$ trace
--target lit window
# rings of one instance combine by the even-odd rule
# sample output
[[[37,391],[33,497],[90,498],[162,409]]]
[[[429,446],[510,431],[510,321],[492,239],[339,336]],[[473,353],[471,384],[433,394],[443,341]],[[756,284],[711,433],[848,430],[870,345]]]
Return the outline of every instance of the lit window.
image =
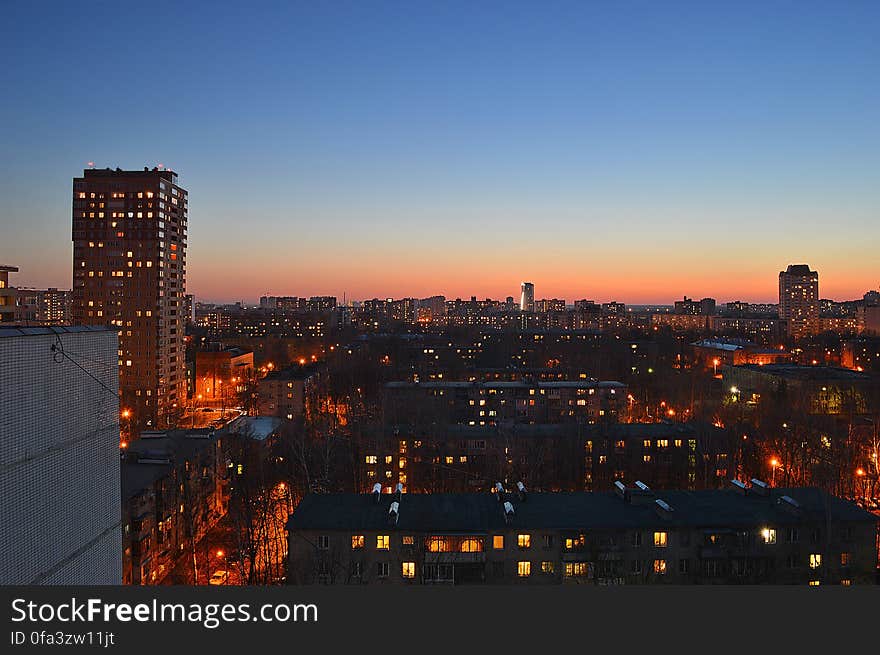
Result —
[[[656,559],[654,563],[653,569],[655,574],[660,575],[666,575],[666,560]]]
[[[820,581],[818,580],[812,580],[810,581],[809,582],[809,586],[818,586],[820,585]]]
[[[414,543],[414,537],[411,535],[405,535],[407,536],[403,536],[402,541],[403,545],[413,545]]]
[[[360,549],[364,548],[365,543],[365,539],[364,535],[352,535],[351,540],[351,549]]]
[[[529,577],[531,570],[531,561],[518,561],[518,577]]]
[[[554,571],[554,562],[550,561],[541,561],[541,572],[545,574],[552,574]]]
[[[841,579],[840,584],[843,586],[850,586],[851,584],[851,580],[849,579]]]
[[[809,560],[809,565],[811,569],[815,569],[820,567],[822,562],[822,555],[817,553],[811,553]]]
[[[365,463],[368,464],[376,464],[377,462],[377,456],[373,455],[367,455],[365,458]]]
[[[851,554],[847,552],[842,552],[840,556],[840,560],[841,566],[845,567],[850,565],[851,561]]]
[[[415,562],[402,562],[402,576],[405,578],[411,579],[415,577]]]
[[[665,532],[654,532],[654,546],[664,548],[668,545],[668,533],[664,531]]]
[[[530,548],[530,542],[531,538],[530,534],[518,534],[518,546],[521,548]]]
[[[497,550],[504,550],[504,535],[493,535],[493,548]]]
[[[389,535],[377,535],[377,550],[389,550]]]
[[[761,533],[762,538],[764,543],[770,545],[776,544],[777,539],[776,534],[776,530],[771,528],[764,528]]]

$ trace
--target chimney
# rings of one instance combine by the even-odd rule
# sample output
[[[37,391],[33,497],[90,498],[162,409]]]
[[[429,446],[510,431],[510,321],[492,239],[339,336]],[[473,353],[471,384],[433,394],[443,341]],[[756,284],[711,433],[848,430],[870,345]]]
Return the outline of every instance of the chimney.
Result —
[[[730,482],[732,487],[736,490],[738,494],[743,496],[747,495],[747,489],[746,485],[742,482],[733,478]]]
[[[503,504],[505,523],[508,524],[511,522],[514,516],[514,509],[513,504],[506,500]]]
[[[496,497],[499,502],[503,501],[505,490],[501,482],[496,482],[495,487],[495,491]]]
[[[751,478],[751,490],[757,495],[765,496],[769,496],[770,492],[770,487],[764,482],[755,478]]]
[[[403,488],[403,484],[399,482],[396,486],[395,491],[393,495],[395,501],[399,502],[402,500]]]
[[[614,486],[615,492],[619,498],[625,501],[627,500],[627,492],[626,488],[624,484],[618,480],[614,482]]]
[[[517,484],[518,493],[517,494],[520,502],[525,502],[526,498],[526,489],[523,483],[520,480]]]

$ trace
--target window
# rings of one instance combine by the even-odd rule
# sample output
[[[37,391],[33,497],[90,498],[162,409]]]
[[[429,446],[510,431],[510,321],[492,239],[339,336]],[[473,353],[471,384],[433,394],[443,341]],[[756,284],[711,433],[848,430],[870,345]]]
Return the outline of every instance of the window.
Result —
[[[377,456],[375,455],[369,455],[365,456],[365,463],[368,464],[376,464],[377,462]]]
[[[493,548],[496,550],[504,550],[504,535],[493,535]]]
[[[851,554],[847,552],[842,552],[840,555],[840,563],[842,567],[850,566],[851,561]]]
[[[666,564],[666,560],[660,559],[655,559],[653,566],[654,573],[657,575],[665,575],[667,568]]]
[[[851,580],[849,579],[841,579],[840,584],[843,586],[850,586],[851,584]]]
[[[531,568],[531,561],[518,561],[518,577],[526,577],[530,576]]]
[[[550,561],[541,561],[541,572],[544,574],[554,574],[554,562]]]
[[[585,562],[565,562],[565,577],[582,577],[588,575],[588,564]]]
[[[761,536],[764,544],[771,545],[776,544],[776,530],[772,528],[764,528],[761,532]]]
[[[577,548],[581,548],[585,546],[585,534],[580,534],[575,537],[567,537],[565,540],[565,550],[572,550]]]
[[[402,544],[410,546],[414,544],[414,537],[411,535],[405,535],[402,539]]]
[[[387,562],[377,562],[377,576],[380,578],[388,578],[389,566]]]
[[[817,553],[811,553],[809,559],[809,565],[811,569],[815,569],[820,567],[822,562],[822,555]]]
[[[402,562],[402,576],[405,578],[411,579],[415,577],[415,562]]]
[[[787,539],[788,543],[799,543],[799,532],[797,528],[789,528],[788,530]]]
[[[548,534],[544,534],[546,535],[543,535],[543,542],[544,548],[552,548],[553,544],[553,535]]]
[[[664,531],[660,532],[654,532],[654,546],[656,547],[665,548],[668,544],[668,533]]]
[[[360,549],[364,548],[365,542],[364,535],[352,535],[351,540],[351,549]]]
[[[633,574],[641,574],[642,570],[642,564],[641,560],[632,560],[632,565],[631,570]]]
[[[389,550],[389,542],[390,540],[388,535],[378,535],[377,538],[377,546],[376,546],[378,550]]]
[[[820,581],[818,580],[813,580],[809,581],[809,586],[820,586]]]
[[[640,547],[642,543],[642,537],[641,533],[637,531],[637,532],[632,533],[631,545],[635,547]]]
[[[530,534],[518,534],[518,546],[521,548],[530,548]]]
[[[362,564],[359,560],[351,563],[351,573],[352,577],[359,578],[362,574]]]
[[[688,573],[689,567],[689,559],[679,559],[679,574],[683,575]]]
[[[329,537],[326,535],[319,535],[317,540],[319,549],[325,550],[329,549]]]

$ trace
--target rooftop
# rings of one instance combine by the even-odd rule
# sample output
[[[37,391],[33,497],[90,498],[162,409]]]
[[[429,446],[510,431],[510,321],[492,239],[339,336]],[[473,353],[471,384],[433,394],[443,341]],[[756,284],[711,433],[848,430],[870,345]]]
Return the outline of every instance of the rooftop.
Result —
[[[779,363],[762,365],[754,364],[747,364],[733,367],[736,369],[747,369],[769,375],[804,381],[816,380],[821,381],[866,381],[872,379],[869,374],[843,368],[826,366],[811,366],[792,364]]]
[[[305,365],[295,364],[283,369],[269,372],[263,379],[269,381],[307,380],[317,374],[321,365],[317,363]]]
[[[4,337],[23,336],[36,336],[54,334],[66,334],[92,332],[111,332],[116,333],[116,330],[109,327],[101,326],[91,326],[76,325],[72,326],[37,326],[33,327],[17,326],[0,326],[0,338]]]
[[[505,498],[514,505],[514,515],[510,524],[506,524],[500,502],[492,493],[450,494],[404,494],[401,498],[398,523],[390,528],[387,517],[392,495],[382,494],[378,504],[372,494],[309,494],[301,502],[288,522],[288,530],[394,530],[398,531],[487,533],[511,528],[564,530],[623,529],[658,527],[733,528],[758,524],[781,525],[824,519],[826,501],[833,521],[876,522],[878,518],[850,502],[826,494],[817,488],[769,489],[769,497],[750,493],[743,495],[735,489],[698,491],[658,491],[656,495],[673,509],[666,517],[660,517],[652,504],[630,504],[611,492],[528,493],[525,501],[519,501],[514,493]],[[796,514],[779,504],[781,496],[790,496],[800,505],[802,513]]]
[[[280,418],[265,416],[240,416],[229,423],[223,430],[229,433],[235,433],[248,436],[252,439],[262,441],[267,439],[278,430],[282,423]]]

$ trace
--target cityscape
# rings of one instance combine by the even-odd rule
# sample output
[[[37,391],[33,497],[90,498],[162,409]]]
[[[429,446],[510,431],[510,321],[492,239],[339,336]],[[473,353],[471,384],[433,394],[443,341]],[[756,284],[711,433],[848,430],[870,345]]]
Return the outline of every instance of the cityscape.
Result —
[[[10,156],[30,158],[0,186],[0,496],[0,585],[100,585],[166,587],[709,585],[877,586],[880,582],[880,234],[876,223],[877,45],[867,19],[770,15],[762,29],[728,9],[691,8],[706,36],[678,36],[678,18],[645,8],[641,18],[604,8],[496,13],[481,9],[331,6],[244,17],[218,6],[214,33],[189,6],[173,19],[193,40],[126,32],[142,15],[125,7],[95,37],[95,57],[79,72],[60,65],[94,53],[72,43],[11,75],[32,110],[8,110]],[[93,32],[89,19],[59,10],[46,27],[52,34]],[[847,37],[827,46],[828,67],[807,70],[830,21]],[[71,112],[62,115],[33,80],[44,76]],[[100,81],[119,103],[105,108],[92,95]],[[133,88],[154,83],[160,91],[152,108]],[[261,35],[290,22],[278,43]]]

